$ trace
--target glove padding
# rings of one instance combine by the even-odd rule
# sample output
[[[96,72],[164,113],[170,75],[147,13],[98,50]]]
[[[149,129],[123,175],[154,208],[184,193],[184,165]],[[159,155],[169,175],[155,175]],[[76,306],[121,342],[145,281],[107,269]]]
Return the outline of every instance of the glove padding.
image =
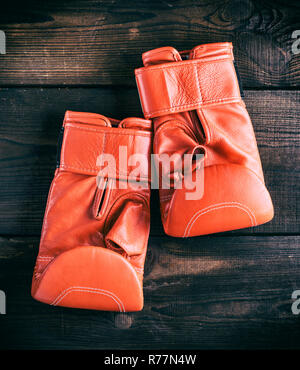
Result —
[[[167,176],[175,180],[183,177],[183,186],[178,188],[171,183],[170,189],[160,189],[161,216],[165,232],[171,236],[182,237],[201,235],[254,226],[270,221],[273,217],[273,205],[269,194],[265,186],[263,173],[252,124],[241,96],[237,76],[233,62],[232,43],[217,43],[197,46],[190,51],[179,52],[171,47],[164,47],[147,52],[143,54],[144,67],[135,71],[141,103],[145,117],[154,119],[154,141],[153,152],[159,156],[179,154],[182,160],[175,159],[169,173],[162,171],[158,174],[162,185],[161,176]],[[203,191],[198,199],[188,200],[190,191],[184,183],[184,173],[179,174],[185,154],[192,154],[192,160],[189,162],[187,172],[193,172],[192,178],[196,178],[196,189],[202,180]],[[195,165],[196,158],[195,154],[202,154],[201,164],[205,167],[197,181],[201,165]]]
[[[32,296],[39,301],[53,305],[91,309],[126,312],[142,310],[143,305],[143,270],[149,233],[150,221],[149,199],[150,195],[149,167],[152,132],[151,121],[137,118],[127,118],[120,122],[97,114],[72,112],[68,111],[65,116],[59,165],[56,171],[50,190],[44,218],[40,246],[32,282]],[[130,177],[136,164],[124,168],[119,164],[119,160],[129,160],[131,155],[138,155],[140,173],[136,182]],[[110,171],[104,172],[103,167],[108,155],[114,157],[116,164],[114,173]],[[127,150],[127,158],[119,158],[119,149],[120,145]]]

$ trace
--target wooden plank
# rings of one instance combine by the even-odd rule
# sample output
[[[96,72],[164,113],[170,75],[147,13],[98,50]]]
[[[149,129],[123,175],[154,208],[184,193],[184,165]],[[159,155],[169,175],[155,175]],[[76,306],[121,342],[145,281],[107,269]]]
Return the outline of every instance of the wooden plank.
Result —
[[[40,233],[45,205],[56,162],[56,145],[59,130],[62,124],[65,109],[95,112],[118,118],[123,118],[128,115],[140,116],[141,113],[136,89],[116,88],[47,88],[7,88],[0,91],[0,234],[17,235],[36,235]],[[246,103],[253,121],[264,170],[266,183],[271,193],[275,207],[275,217],[272,222],[252,229],[239,230],[239,233],[299,233],[299,165],[300,161],[299,138],[299,111],[300,91],[246,91]],[[152,210],[151,233],[155,235],[163,235],[159,212],[158,192],[154,190],[152,200]]]
[[[34,301],[30,296],[31,277],[38,247],[38,237],[20,238],[0,238],[0,288],[7,294],[7,315],[0,315],[0,349],[8,349],[185,349],[249,349],[300,348],[298,335],[300,327],[299,316],[292,314],[291,307],[293,301],[290,296],[294,290],[300,289],[300,236],[246,236],[224,237],[210,236],[182,240],[168,237],[150,239],[145,268],[144,292],[145,296],[145,306],[143,312],[133,313],[114,313],[53,307]]]
[[[89,85],[135,85],[133,69],[141,65],[141,53],[153,48],[169,45],[181,50],[189,49],[202,43],[233,41],[236,59],[243,82],[245,87],[268,86],[300,86],[300,67],[298,56],[292,53],[293,31],[300,29],[300,9],[298,1],[253,2],[249,0],[223,1],[204,1],[182,0],[174,2],[148,1],[129,1],[113,0],[95,1],[67,1],[56,0],[49,2],[34,2],[19,4],[17,11],[13,2],[1,6],[0,29],[6,32],[7,46],[7,55],[0,55],[0,85],[76,85],[80,84]]]

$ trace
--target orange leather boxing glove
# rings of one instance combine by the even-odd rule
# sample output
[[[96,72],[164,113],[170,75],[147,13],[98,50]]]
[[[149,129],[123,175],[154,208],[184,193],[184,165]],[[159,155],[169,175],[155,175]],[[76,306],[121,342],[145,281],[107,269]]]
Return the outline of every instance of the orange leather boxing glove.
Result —
[[[149,233],[150,219],[149,203],[150,195],[149,166],[152,143],[151,121],[137,118],[127,118],[121,121],[113,120],[98,114],[73,112],[67,111],[63,125],[60,158],[49,193],[44,219],[39,250],[32,282],[32,296],[39,301],[53,305],[91,309],[117,311],[123,312],[141,310],[143,306],[143,270]],[[115,164],[109,160],[115,159]]]
[[[236,72],[233,62],[232,44],[226,42],[201,45],[189,51],[179,52],[171,47],[164,47],[143,53],[143,67],[135,71],[137,84],[145,118],[153,118],[154,126],[154,153],[158,155],[171,155],[178,154],[180,158],[189,153],[191,160],[187,162],[192,180],[202,167],[203,195],[197,199],[189,200],[187,195],[190,191],[185,185],[185,179],[181,169],[182,160],[179,165],[175,160],[168,174],[172,180],[170,189],[160,189],[161,216],[165,232],[171,236],[186,237],[219,232],[258,225],[273,219],[273,205],[269,194],[265,186],[261,164],[252,124],[241,96]],[[173,185],[183,176],[182,188]],[[202,159],[197,160],[198,154],[202,154]]]

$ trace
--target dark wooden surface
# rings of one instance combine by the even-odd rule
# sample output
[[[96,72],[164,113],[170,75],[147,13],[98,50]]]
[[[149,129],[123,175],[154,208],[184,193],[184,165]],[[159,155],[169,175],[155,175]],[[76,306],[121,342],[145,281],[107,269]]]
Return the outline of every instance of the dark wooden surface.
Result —
[[[144,292],[145,296],[145,308],[142,312],[124,314],[108,312],[91,311],[48,306],[32,300],[29,294],[32,271],[38,243],[38,237],[1,238],[0,243],[0,278],[4,283],[3,287],[7,293],[8,303],[6,316],[0,316],[2,348],[41,349],[73,348],[90,349],[180,349],[184,348],[195,349],[299,348],[299,337],[300,323],[299,318],[291,313],[291,291],[298,287],[300,275],[300,259],[299,236],[248,236],[220,237],[205,237],[191,238],[183,242],[174,238],[163,238],[151,237],[145,268]]]
[[[6,58],[0,58],[0,83],[10,85],[21,84],[42,85],[76,85],[80,84],[97,85],[134,85],[133,69],[141,65],[141,53],[155,47],[170,45],[184,51],[200,43],[224,41],[233,41],[235,48],[235,54],[243,81],[246,87],[261,86],[298,86],[300,82],[300,66],[295,55],[291,53],[292,32],[300,27],[300,14],[299,1],[261,1],[241,0],[225,1],[189,0],[169,1],[129,0],[106,0],[102,1],[86,0],[77,1],[63,0],[48,1],[30,0],[21,7],[12,0],[0,14],[0,28],[6,32],[8,41]]]
[[[300,326],[299,317],[291,313],[291,293],[300,287],[300,178],[299,174],[300,152],[300,55],[291,54],[292,32],[300,27],[300,2],[238,0],[231,1],[65,1],[56,0],[45,2],[31,0],[21,6],[12,1],[0,12],[0,28],[7,34],[7,55],[0,55],[0,289],[7,293],[7,315],[0,315],[0,348],[38,349],[133,349],[137,348],[170,349],[300,348],[299,333]],[[45,204],[55,165],[57,135],[66,109],[95,112],[118,118],[142,114],[135,86],[133,68],[140,66],[142,52],[155,47],[169,45],[185,50],[202,42],[232,41],[245,92],[245,100],[254,126],[267,184],[275,206],[275,216],[272,222],[255,228],[184,240],[165,236],[161,227],[157,192],[153,192],[151,203],[151,233],[145,269],[145,307],[142,312],[122,314],[52,307],[34,301],[30,296],[31,278],[37,252]]]

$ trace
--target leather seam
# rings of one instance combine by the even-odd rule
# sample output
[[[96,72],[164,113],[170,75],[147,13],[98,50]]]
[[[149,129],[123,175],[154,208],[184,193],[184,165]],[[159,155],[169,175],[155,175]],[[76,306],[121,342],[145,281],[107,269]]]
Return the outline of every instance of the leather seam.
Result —
[[[65,163],[65,145],[62,146],[62,151],[60,168],[77,170],[82,171],[86,171],[96,176],[99,171],[99,167],[86,167],[72,166]],[[109,134],[113,134],[113,132],[108,132],[104,130],[100,130],[89,128],[84,128],[71,125],[67,125],[65,129],[71,129],[69,128],[85,131],[101,132],[104,135],[102,147],[102,152],[101,154],[105,153],[104,150],[106,146],[106,135]],[[133,135],[129,133],[117,133],[120,135],[127,135],[133,137],[143,136],[149,138],[150,138],[150,136],[141,134],[137,135]],[[116,176],[122,176],[129,177],[129,174],[119,170],[116,172]],[[141,175],[139,179],[149,182],[149,176]],[[141,155],[146,154],[144,153],[140,153]],[[127,150],[129,147],[129,145],[127,145]],[[131,150],[129,150],[130,154]]]
[[[197,66],[196,64],[195,68],[196,76],[196,81],[198,88],[200,96],[201,101],[203,104],[203,98],[200,86],[199,77]]]
[[[163,66],[157,67],[158,66],[143,67],[139,69],[138,68],[135,72],[136,75],[140,75],[146,73],[150,70],[150,71],[159,70],[166,70],[176,68],[178,68],[182,66],[188,67],[189,64],[193,65],[198,64],[219,63],[225,61],[232,61],[232,57],[231,56],[228,56],[224,57],[218,57],[218,59],[194,59],[186,61],[180,61],[175,63],[173,62],[167,63],[163,63]],[[210,58],[212,57],[207,57]]]
[[[156,116],[156,114],[161,113],[167,112],[174,113],[176,112],[178,108],[182,108],[186,109],[187,108],[191,108],[198,109],[203,108],[207,105],[218,104],[227,103],[231,101],[232,102],[240,101],[241,100],[240,96],[236,95],[238,96],[234,96],[226,98],[218,99],[208,100],[204,102],[202,100],[198,102],[189,104],[180,105],[172,106],[168,108],[154,111],[146,111],[144,112],[146,116],[150,117],[152,116]]]
[[[188,237],[191,230],[194,224],[198,219],[200,217],[209,212],[225,208],[237,208],[241,209],[246,212],[251,222],[251,226],[256,226],[257,223],[256,218],[253,212],[250,208],[243,204],[238,202],[223,202],[225,203],[214,204],[200,210],[194,213],[187,225],[184,232],[183,237]]]
[[[148,132],[142,133],[140,132],[135,134],[131,132],[119,132],[121,131],[116,132],[118,129],[119,128],[109,127],[103,127],[103,129],[97,129],[86,127],[79,127],[72,124],[67,124],[66,123],[65,128],[70,129],[75,129],[85,131],[97,132],[102,133],[106,135],[108,134],[116,136],[121,135],[125,135],[135,137],[140,137],[138,136],[144,137],[151,138],[151,132],[147,133]],[[131,129],[121,129],[125,131],[128,130],[128,131]],[[111,130],[117,130],[114,132]]]
[[[254,171],[247,167],[232,163],[231,166],[236,166],[245,169],[254,175],[258,181],[259,181],[261,185],[265,187],[265,183],[262,180]],[[174,198],[174,192],[171,196],[167,196],[163,198],[163,201],[167,201],[169,200],[172,202]],[[226,166],[226,164],[215,164],[207,166],[204,169],[221,166]],[[172,205],[169,207],[172,208]]]
[[[61,163],[60,168],[62,169],[66,169],[79,170],[88,172],[92,175],[96,176],[98,174],[99,170],[99,168],[91,168],[93,167],[87,168],[79,167],[75,166],[71,166],[64,163]],[[130,178],[128,173],[124,173],[119,171],[116,174],[116,178],[119,178],[120,180],[120,177],[125,176],[130,182]],[[140,179],[145,181],[142,182],[149,182],[149,176],[140,176]],[[134,178],[133,180],[135,180]]]
[[[63,299],[70,293],[75,291],[92,293],[105,295],[114,300],[117,304],[119,308],[120,312],[125,312],[125,308],[123,303],[121,299],[116,295],[113,292],[105,290],[98,288],[75,286],[74,287],[70,287],[61,292],[50,304],[51,305],[57,306],[61,301]]]

